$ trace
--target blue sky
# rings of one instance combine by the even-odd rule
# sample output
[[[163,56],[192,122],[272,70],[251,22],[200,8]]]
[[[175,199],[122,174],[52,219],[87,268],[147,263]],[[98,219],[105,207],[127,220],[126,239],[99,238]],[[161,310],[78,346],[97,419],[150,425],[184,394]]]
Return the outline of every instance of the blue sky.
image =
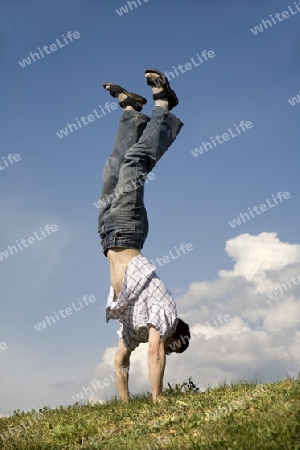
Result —
[[[289,276],[299,263],[299,156],[298,149],[300,104],[287,102],[299,93],[299,12],[256,35],[249,30],[277,13],[296,7],[290,1],[223,2],[215,0],[208,3],[149,0],[121,15],[115,11],[126,4],[123,0],[104,2],[92,0],[0,0],[1,44],[1,152],[0,156],[1,214],[0,252],[50,225],[56,224],[59,230],[0,262],[1,287],[0,342],[8,346],[0,352],[0,412],[9,414],[12,410],[72,403],[72,396],[96,374],[109,372],[110,357],[117,342],[117,323],[105,324],[105,306],[109,288],[108,262],[102,254],[97,231],[97,203],[102,187],[102,170],[111,150],[121,110],[117,109],[60,139],[56,133],[79,117],[88,115],[114,100],[102,87],[103,82],[114,82],[149,99],[143,111],[150,116],[153,104],[150,87],[145,83],[144,70],[150,66],[166,72],[190,62],[205,50],[214,52],[216,56],[170,81],[181,102],[174,112],[185,124],[178,138],[154,170],[155,179],[147,183],[145,196],[151,230],[142,253],[152,260],[168,254],[182,243],[191,243],[194,250],[157,269],[158,273],[178,301],[179,313],[190,320],[195,332],[218,311],[235,318],[242,331],[246,322],[254,334],[263,327],[265,334],[284,333],[290,357],[282,364],[274,359],[275,343],[268,344],[269,367],[251,353],[249,366],[241,369],[220,364],[218,338],[204,337],[201,360],[196,348],[181,356],[183,369],[176,374],[167,371],[168,379],[179,382],[188,375],[202,382],[216,381],[242,373],[249,378],[257,371],[266,376],[282,376],[285,371],[296,371],[294,348],[300,320],[274,331],[246,311],[252,305],[253,311],[261,309],[246,283],[260,283],[273,273],[272,283],[254,286],[260,294],[278,283],[283,271]],[[96,302],[39,332],[33,326],[48,316],[85,296],[96,296]],[[225,133],[241,122],[252,122],[252,128],[195,158],[191,152],[212,137]],[[280,191],[289,192],[290,198],[233,228],[227,223],[255,206],[263,205]],[[78,32],[80,37],[24,67],[18,63],[41,48],[63,40],[69,31]],[[284,294],[278,304],[268,306],[267,314],[273,314],[272,308],[282,308],[285,301],[299,304],[295,289],[292,299]],[[228,359],[239,361],[238,347],[224,338]],[[235,295],[215,286],[226,277],[231,279]],[[201,301],[205,286],[210,286],[215,298]],[[142,382],[134,384],[136,389],[147,389],[147,375],[141,370]],[[206,361],[203,356],[214,349],[215,361]],[[245,353],[253,339],[248,337],[241,352]],[[21,156],[11,165],[8,154]],[[257,257],[252,266],[249,262],[254,251]],[[103,396],[115,393],[112,385]],[[280,258],[288,246],[287,259]],[[224,278],[219,271],[232,273]]]

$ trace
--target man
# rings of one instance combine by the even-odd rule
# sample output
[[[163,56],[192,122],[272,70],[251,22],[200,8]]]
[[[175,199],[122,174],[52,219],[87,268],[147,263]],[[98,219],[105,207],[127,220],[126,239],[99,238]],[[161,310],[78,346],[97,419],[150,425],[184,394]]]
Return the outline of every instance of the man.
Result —
[[[148,233],[148,221],[144,201],[144,185],[146,177],[176,138],[183,124],[171,111],[178,103],[178,99],[165,76],[155,69],[147,69],[145,73],[147,84],[152,87],[155,107],[150,118],[141,112],[146,99],[112,83],[102,85],[113,97],[117,98],[123,111],[112,152],[104,167],[103,176],[104,183],[99,203],[98,229],[104,254],[108,259],[110,266],[110,289],[106,309],[106,320],[115,319],[121,323],[121,328],[118,333],[120,339],[114,362],[116,383],[119,398],[124,401],[128,401],[128,375],[131,352],[142,342],[149,342],[148,353],[149,379],[154,403],[162,399],[163,379],[167,354],[174,352],[181,353],[188,347],[190,336],[189,326],[178,318],[175,303],[170,293],[155,272],[155,267],[140,253]]]

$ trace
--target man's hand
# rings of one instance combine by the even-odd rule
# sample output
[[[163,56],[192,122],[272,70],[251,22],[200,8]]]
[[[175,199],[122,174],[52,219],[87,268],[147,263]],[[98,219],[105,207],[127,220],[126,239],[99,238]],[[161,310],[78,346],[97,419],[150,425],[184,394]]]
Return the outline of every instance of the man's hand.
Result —
[[[152,394],[153,401],[155,402],[162,396],[163,384],[163,379],[166,359],[164,346],[164,342],[160,335],[158,330],[154,326],[150,324],[149,326],[148,353],[148,358],[149,378]]]

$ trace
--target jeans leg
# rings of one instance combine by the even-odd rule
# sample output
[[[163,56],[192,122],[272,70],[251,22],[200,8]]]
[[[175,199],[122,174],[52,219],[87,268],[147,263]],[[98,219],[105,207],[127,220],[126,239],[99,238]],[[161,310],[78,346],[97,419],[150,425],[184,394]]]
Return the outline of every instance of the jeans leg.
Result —
[[[115,189],[118,182],[120,169],[125,155],[127,151],[133,144],[137,142],[143,133],[150,119],[148,116],[139,112],[125,110],[122,114],[117,131],[113,149],[109,157],[106,162],[103,172],[103,180],[104,182],[101,195],[98,204],[99,213],[98,218],[98,232],[100,233],[104,226],[106,217],[108,213],[115,194]]]
[[[155,107],[152,114],[151,119],[138,142],[131,146],[126,153],[120,169],[118,182],[115,189],[117,193],[112,202],[107,219],[105,232],[108,234],[114,232],[114,239],[106,241],[107,248],[116,247],[136,248],[136,242],[139,242],[139,250],[144,242],[148,233],[148,223],[146,211],[144,204],[144,185],[146,176],[154,167],[176,138],[183,124],[176,116],[167,110],[160,107]]]

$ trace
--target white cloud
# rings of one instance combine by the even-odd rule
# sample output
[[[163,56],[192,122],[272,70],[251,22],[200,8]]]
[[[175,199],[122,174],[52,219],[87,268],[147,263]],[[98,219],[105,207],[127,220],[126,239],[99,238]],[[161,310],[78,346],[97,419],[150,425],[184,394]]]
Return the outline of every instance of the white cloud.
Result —
[[[192,338],[189,349],[182,355],[173,354],[167,357],[167,366],[165,376],[165,387],[167,381],[179,383],[191,376],[201,386],[240,378],[252,379],[256,376],[262,379],[276,379],[289,372],[294,373],[299,370],[300,352],[300,286],[292,285],[273,299],[268,298],[267,291],[274,288],[277,284],[300,274],[300,245],[281,242],[276,233],[263,232],[257,236],[242,234],[226,242],[226,251],[234,260],[234,270],[219,270],[216,280],[195,282],[190,285],[188,291],[176,300],[180,316],[191,325]],[[143,344],[132,354],[131,363],[133,370],[130,379],[131,392],[149,391],[147,360],[147,344]],[[107,349],[95,372],[99,375],[103,374],[104,365],[109,364],[113,371],[113,360],[115,349]],[[117,393],[112,382],[109,390],[113,394]],[[224,321],[224,315],[230,316],[229,323]]]
[[[258,292],[263,292],[267,289],[270,289],[267,278],[266,271],[277,271],[288,265],[295,263],[300,263],[300,245],[281,242],[277,236],[277,233],[272,233],[264,232],[256,236],[252,236],[248,234],[242,234],[226,242],[226,251],[236,262],[233,271],[220,270],[218,275],[222,278],[242,276],[248,281],[253,282]]]

